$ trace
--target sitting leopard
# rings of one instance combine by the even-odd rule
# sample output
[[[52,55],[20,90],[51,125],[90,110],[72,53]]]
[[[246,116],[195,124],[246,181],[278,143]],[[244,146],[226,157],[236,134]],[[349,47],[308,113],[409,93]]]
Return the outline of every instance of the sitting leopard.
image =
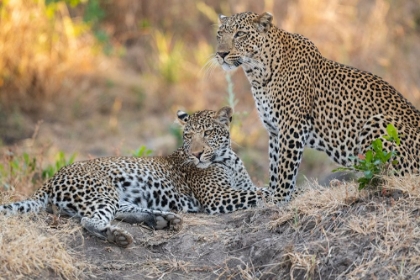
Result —
[[[177,114],[179,123],[184,127],[183,136],[183,146],[167,157],[107,157],[73,163],[60,169],[55,175],[28,200],[0,206],[0,213],[11,214],[19,212],[37,212],[51,204],[54,214],[64,214],[79,218],[83,227],[95,235],[123,247],[130,245],[133,240],[129,233],[109,223],[115,218],[130,223],[144,223],[156,229],[168,227],[178,229],[182,222],[181,217],[170,211],[220,213],[225,213],[254,206],[262,197],[268,195],[268,191],[254,186],[241,160],[231,149],[229,126],[233,110],[229,107],[225,107],[216,112],[209,110],[199,111],[191,115],[181,111]]]
[[[402,175],[408,173],[418,174],[420,166],[420,112],[392,86],[379,77],[367,72],[332,61],[322,56],[314,44],[303,36],[282,30],[272,24],[272,15],[265,13],[260,15],[250,12],[245,12],[228,17],[221,15],[217,36],[218,45],[215,58],[225,70],[235,69],[241,66],[250,83],[260,118],[269,134],[270,187],[274,192],[274,198],[278,201],[288,201],[295,188],[296,179],[304,147],[308,146],[327,153],[336,163],[346,166],[353,164],[352,158],[360,154],[364,154],[373,140],[386,134],[386,126],[391,123],[397,128],[401,136],[401,145],[395,148],[400,155],[399,162],[395,169]]]

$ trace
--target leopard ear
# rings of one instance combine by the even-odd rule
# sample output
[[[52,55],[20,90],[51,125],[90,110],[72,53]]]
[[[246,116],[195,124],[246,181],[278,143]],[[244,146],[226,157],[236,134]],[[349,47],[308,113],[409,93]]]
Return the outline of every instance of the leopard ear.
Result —
[[[255,19],[254,20],[254,25],[256,28],[258,32],[267,32],[270,28],[272,25],[272,21],[273,17],[270,13],[266,12],[264,12],[264,13],[260,15]]]
[[[226,106],[217,111],[216,116],[215,114],[215,119],[219,122],[229,127],[230,122],[232,121],[233,109],[230,107]]]
[[[177,122],[183,127],[184,127],[186,123],[189,119],[189,117],[190,117],[188,113],[184,112],[185,111],[178,110],[177,115]]]
[[[218,17],[219,19],[219,27],[224,24],[225,24],[228,18],[228,17],[221,14],[220,13]]]

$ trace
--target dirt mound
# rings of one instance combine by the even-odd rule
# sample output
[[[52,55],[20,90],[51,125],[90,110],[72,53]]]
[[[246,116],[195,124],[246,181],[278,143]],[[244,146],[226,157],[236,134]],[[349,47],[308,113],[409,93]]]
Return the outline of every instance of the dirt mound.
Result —
[[[142,279],[366,279],[389,279],[394,278],[415,279],[420,272],[420,229],[419,225],[420,205],[420,178],[390,179],[381,191],[357,191],[357,185],[341,183],[331,188],[324,188],[312,183],[310,189],[296,200],[284,206],[265,205],[255,209],[217,216],[210,216],[202,214],[184,214],[184,226],[180,232],[152,231],[141,226],[117,223],[134,235],[135,244],[127,249],[122,249],[91,236],[81,230],[76,222],[63,218],[58,229],[40,229],[41,234],[62,236],[65,229],[73,228],[73,237],[63,239],[62,244],[74,261],[65,263],[74,264],[75,269],[71,274],[61,275],[46,264],[31,274],[21,270],[22,275],[30,278],[34,276],[55,278]],[[7,243],[0,237],[1,257],[13,249],[24,254],[31,249],[31,244],[25,243],[22,249],[17,243]],[[13,275],[8,260],[1,265],[1,275]],[[1,218],[1,227],[5,227],[12,218]],[[84,238],[74,232],[74,227],[78,227]],[[30,227],[42,227],[42,223],[33,223]]]

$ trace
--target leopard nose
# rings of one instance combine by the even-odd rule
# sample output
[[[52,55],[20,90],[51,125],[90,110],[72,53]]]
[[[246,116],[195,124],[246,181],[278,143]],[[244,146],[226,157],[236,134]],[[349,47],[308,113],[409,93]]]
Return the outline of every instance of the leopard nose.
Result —
[[[217,52],[218,55],[223,59],[230,53],[228,52]]]
[[[197,159],[201,159],[200,158],[203,153],[203,151],[198,151],[200,152],[192,152],[192,155],[196,157]]]

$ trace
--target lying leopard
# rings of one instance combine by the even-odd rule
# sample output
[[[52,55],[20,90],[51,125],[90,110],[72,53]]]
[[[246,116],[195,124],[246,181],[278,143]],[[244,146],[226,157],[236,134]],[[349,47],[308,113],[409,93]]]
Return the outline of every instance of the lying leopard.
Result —
[[[217,37],[218,45],[215,57],[224,70],[229,70],[242,67],[252,87],[252,93],[261,119],[269,135],[270,185],[276,200],[288,202],[295,187],[296,179],[304,147],[308,146],[327,153],[337,163],[345,166],[354,163],[350,158],[365,153],[373,140],[386,134],[386,126],[391,123],[397,128],[401,135],[401,145],[395,148],[400,155],[399,165],[395,167],[401,175],[408,173],[420,173],[420,112],[394,88],[379,77],[367,72],[332,61],[322,56],[314,44],[301,35],[289,33],[272,25],[272,15],[265,13],[260,15],[250,12],[246,12],[227,17],[221,15]]]
[[[132,223],[144,223],[153,228],[160,229],[168,227],[178,229],[182,222],[181,216],[169,211],[220,213],[225,213],[254,206],[269,191],[259,189],[254,186],[241,160],[231,149],[229,129],[232,113],[231,107],[225,107],[216,112],[208,110],[199,111],[191,115],[181,111],[177,114],[179,123],[184,127],[183,136],[183,146],[167,157],[109,157],[77,162],[61,169],[28,200],[0,206],[0,212],[7,214],[14,214],[18,212],[38,212],[50,205],[54,214],[64,214],[79,218],[83,227],[100,238],[113,242],[122,247],[126,247],[132,243],[132,236],[127,232],[110,224],[112,220],[117,219]]]

